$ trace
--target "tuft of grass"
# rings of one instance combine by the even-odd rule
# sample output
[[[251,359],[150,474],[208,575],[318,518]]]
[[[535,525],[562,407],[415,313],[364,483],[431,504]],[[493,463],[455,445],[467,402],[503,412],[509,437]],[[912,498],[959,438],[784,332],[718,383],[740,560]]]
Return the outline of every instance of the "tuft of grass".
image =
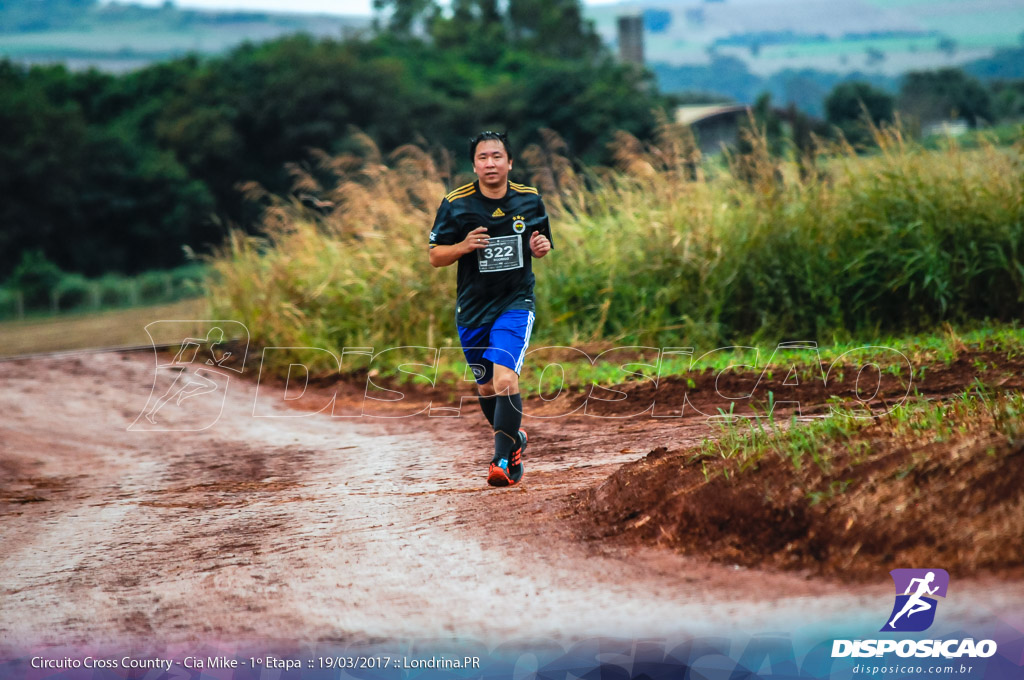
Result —
[[[732,476],[754,470],[766,456],[774,455],[785,461],[799,474],[808,465],[814,465],[822,477],[832,475],[839,467],[854,467],[868,461],[876,448],[886,449],[894,444],[908,446],[917,451],[927,451],[929,446],[959,440],[980,439],[992,433],[1005,436],[1012,446],[1024,436],[1024,394],[1013,392],[999,394],[976,379],[972,385],[955,397],[944,401],[908,401],[884,414],[866,417],[860,412],[833,406],[833,416],[801,423],[794,415],[783,428],[771,417],[739,418],[723,413],[723,417],[715,420],[716,436],[705,439],[692,459],[721,459],[728,463],[719,469],[732,468]],[[899,472],[902,478],[914,471],[923,460],[915,458]],[[811,501],[817,503],[829,496],[817,488]],[[851,485],[848,481],[828,490],[841,492]],[[705,465],[704,472],[706,479],[713,475]]]

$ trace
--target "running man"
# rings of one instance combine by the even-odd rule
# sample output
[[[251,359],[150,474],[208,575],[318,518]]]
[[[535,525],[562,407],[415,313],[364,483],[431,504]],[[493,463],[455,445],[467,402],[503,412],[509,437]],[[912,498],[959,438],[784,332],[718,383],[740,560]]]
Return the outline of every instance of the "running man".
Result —
[[[929,610],[932,606],[929,602],[922,600],[923,595],[927,594],[929,595],[934,594],[938,589],[938,585],[933,588],[929,588],[929,584],[933,582],[935,578],[934,572],[929,571],[924,578],[915,578],[910,581],[904,595],[908,595],[916,582],[918,585],[916,592],[909,597],[904,606],[893,618],[889,623],[889,628],[894,628],[896,620],[906,613],[907,618],[916,613]]]
[[[522,453],[527,443],[527,433],[521,428],[522,408],[518,379],[534,322],[535,304],[532,259],[544,257],[552,248],[550,224],[537,189],[508,181],[512,160],[507,135],[488,131],[480,133],[470,141],[470,155],[477,180],[452,191],[441,202],[429,238],[429,260],[433,267],[446,267],[458,261],[456,319],[461,345],[477,381],[480,406],[494,433],[494,451],[486,481],[493,486],[512,486],[523,477]]]

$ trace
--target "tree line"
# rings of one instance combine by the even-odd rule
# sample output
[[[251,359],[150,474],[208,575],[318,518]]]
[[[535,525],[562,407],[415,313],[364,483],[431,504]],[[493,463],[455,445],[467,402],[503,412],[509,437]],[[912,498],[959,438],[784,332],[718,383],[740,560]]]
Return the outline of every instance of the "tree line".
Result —
[[[246,43],[218,57],[189,56],[116,76],[96,71],[74,72],[62,66],[24,66],[0,60],[0,204],[0,282],[8,279],[24,254],[40,252],[62,270],[88,276],[171,268],[184,263],[186,247],[198,251],[220,242],[231,224],[253,229],[263,208],[240,191],[240,183],[256,182],[273,194],[285,195],[294,187],[288,164],[302,163],[315,148],[336,155],[358,144],[355,130],[369,135],[384,152],[416,142],[451,164],[451,172],[469,170],[464,156],[468,136],[482,129],[509,130],[518,149],[534,141],[545,127],[564,138],[571,156],[590,164],[612,164],[609,143],[618,129],[650,140],[658,115],[687,98],[658,91],[653,72],[618,62],[601,41],[576,0],[453,0],[443,12],[436,0],[374,0],[379,11],[375,32],[343,39],[319,39],[297,35],[259,44]],[[1020,88],[1009,87],[994,95],[966,75],[909,78],[920,101],[934,101],[987,121],[994,110],[1024,102]],[[893,98],[866,85],[837,85],[825,103],[829,121],[854,137],[864,101],[874,119],[892,118]],[[791,107],[789,118],[798,145],[828,131]],[[760,120],[770,119],[770,105],[764,100],[755,108]]]
[[[230,223],[250,227],[258,216],[260,206],[245,202],[238,183],[254,181],[273,193],[287,193],[292,183],[285,164],[304,161],[311,149],[344,152],[354,129],[367,133],[386,151],[414,141],[457,152],[461,164],[467,137],[483,128],[509,129],[520,148],[544,127],[558,131],[578,156],[594,163],[607,160],[606,146],[618,128],[645,138],[654,129],[654,111],[668,107],[646,71],[617,63],[582,16],[577,0],[518,0],[501,4],[480,0],[457,0],[447,15],[427,0],[388,7],[388,24],[372,35],[333,40],[297,35],[259,44],[244,44],[220,57],[189,56],[117,76],[96,71],[72,72],[62,66],[27,67],[0,61],[0,239],[0,282],[15,268],[20,254],[37,248],[64,270],[92,276],[107,271],[132,272],[180,265],[184,244],[197,250],[221,241]]]

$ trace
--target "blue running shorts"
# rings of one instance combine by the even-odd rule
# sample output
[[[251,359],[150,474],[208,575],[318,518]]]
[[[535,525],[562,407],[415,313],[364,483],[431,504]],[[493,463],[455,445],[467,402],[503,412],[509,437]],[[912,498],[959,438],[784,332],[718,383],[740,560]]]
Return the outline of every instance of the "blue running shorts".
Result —
[[[493,378],[493,364],[499,364],[513,370],[517,375],[520,373],[534,322],[534,312],[526,310],[508,310],[489,324],[475,328],[457,327],[464,354],[478,384],[485,384]]]

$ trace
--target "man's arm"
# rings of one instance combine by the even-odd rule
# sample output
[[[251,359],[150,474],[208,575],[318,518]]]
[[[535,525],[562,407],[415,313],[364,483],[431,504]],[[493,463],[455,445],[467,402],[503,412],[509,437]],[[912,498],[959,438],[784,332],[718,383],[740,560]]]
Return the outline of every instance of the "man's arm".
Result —
[[[459,243],[451,245],[432,245],[429,250],[429,260],[431,265],[435,267],[443,267],[451,265],[470,252],[487,247],[489,240],[486,227],[481,226],[469,232],[466,238]]]
[[[529,246],[535,258],[543,258],[553,247],[550,224],[543,201],[538,194],[538,213],[539,221],[530,235],[529,242]]]
[[[434,267],[445,267],[454,263],[468,251],[463,250],[463,244],[450,245],[430,246],[429,257],[430,264]]]

